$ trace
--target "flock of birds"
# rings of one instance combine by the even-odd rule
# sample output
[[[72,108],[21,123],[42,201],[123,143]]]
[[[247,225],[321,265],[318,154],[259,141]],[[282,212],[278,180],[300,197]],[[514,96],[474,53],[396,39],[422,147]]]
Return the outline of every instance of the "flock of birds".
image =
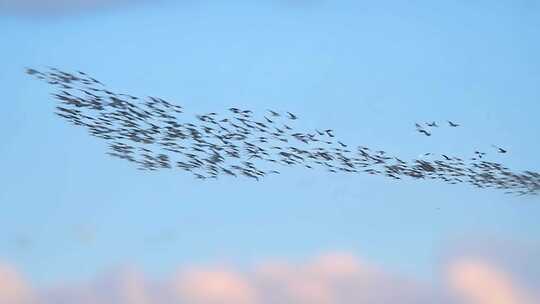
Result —
[[[427,136],[431,136],[433,132],[429,132],[426,128],[421,125],[417,123],[415,123],[416,129],[418,132],[423,134]],[[432,128],[437,128],[440,126],[434,121],[430,123],[425,123],[426,126]],[[459,127],[460,125],[451,121],[447,121],[449,126],[452,127]]]
[[[407,178],[439,180],[450,184],[467,183],[479,188],[495,188],[519,195],[538,194],[540,187],[540,173],[528,171],[516,173],[499,163],[482,160],[485,153],[476,151],[476,157],[469,160],[447,155],[432,160],[416,159],[408,162],[385,152],[362,146],[352,147],[338,140],[331,128],[302,133],[291,126],[299,117],[293,113],[269,110],[258,118],[252,111],[233,107],[228,110],[226,116],[214,112],[198,115],[194,119],[182,120],[185,108],[156,97],[140,98],[132,95],[115,93],[99,81],[80,71],[70,73],[53,68],[43,72],[28,68],[26,73],[55,86],[57,90],[52,94],[58,102],[56,114],[76,126],[86,128],[91,135],[108,142],[109,149],[108,154],[135,164],[140,170],[152,170],[178,168],[189,172],[199,179],[213,179],[223,175],[235,177],[242,176],[256,180],[272,174],[279,174],[280,166],[300,166],[310,169],[321,168],[330,172],[361,173],[384,176],[397,180]],[[417,123],[417,131],[429,136],[431,132]],[[425,124],[431,128],[439,127],[436,122]],[[450,127],[459,127],[455,122],[448,122]],[[498,148],[500,153],[507,153],[504,149]]]
[[[433,134],[425,129],[423,126],[418,123],[415,123],[416,129],[416,131],[423,134],[427,136],[431,136]],[[487,153],[485,152],[475,151],[475,157],[471,158],[471,160],[477,160],[483,158]],[[504,154],[508,152],[507,150],[495,145],[491,146],[496,149],[498,153]],[[434,121],[430,123],[425,123],[425,126],[433,128],[439,128],[438,124]],[[447,121],[449,126],[452,127],[458,127],[461,125],[451,121]],[[447,160],[452,160],[447,156],[443,154],[440,156],[442,156]],[[432,153],[427,153],[423,156],[427,156],[431,154]]]

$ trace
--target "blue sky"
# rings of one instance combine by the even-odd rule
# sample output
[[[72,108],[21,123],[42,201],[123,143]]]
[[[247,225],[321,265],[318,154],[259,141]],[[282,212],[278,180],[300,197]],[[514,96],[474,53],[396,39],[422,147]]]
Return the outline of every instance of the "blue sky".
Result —
[[[306,130],[328,127],[347,143],[382,149],[409,159],[428,152],[470,156],[476,148],[492,151],[491,144],[503,145],[511,152],[503,157],[491,152],[490,158],[517,170],[540,171],[540,120],[540,8],[531,1],[487,1],[444,3],[425,1],[318,1],[219,1],[144,3],[62,14],[6,12],[0,16],[2,94],[0,200],[0,258],[20,269],[38,285],[85,278],[115,266],[133,262],[154,275],[166,273],[174,266],[217,260],[244,263],[275,256],[296,260],[330,250],[342,250],[363,256],[378,264],[424,279],[432,278],[435,266],[447,248],[464,240],[509,240],[539,245],[540,230],[538,197],[512,197],[495,190],[480,190],[467,186],[414,181],[397,182],[367,175],[340,175],[293,168],[259,182],[229,178],[203,183],[180,171],[142,172],[105,154],[105,144],[55,117],[49,87],[23,74],[24,68],[53,66],[67,70],[84,70],[116,90],[137,95],[154,95],[179,103],[192,115],[209,111],[223,112],[232,105],[262,112],[269,108],[291,111],[302,117],[295,126]],[[415,132],[414,122],[458,120],[463,128],[444,128],[429,139]]]

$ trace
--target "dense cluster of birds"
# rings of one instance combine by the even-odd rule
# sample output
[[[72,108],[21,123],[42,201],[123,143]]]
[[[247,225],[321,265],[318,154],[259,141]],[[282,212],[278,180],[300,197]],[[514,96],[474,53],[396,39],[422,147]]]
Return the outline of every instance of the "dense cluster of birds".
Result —
[[[75,126],[86,128],[91,135],[108,142],[109,155],[134,163],[140,170],[152,170],[178,168],[189,172],[199,179],[210,179],[225,175],[234,177],[241,176],[257,180],[272,174],[278,174],[281,166],[300,166],[310,169],[321,168],[330,172],[361,173],[384,176],[397,180],[406,177],[437,180],[452,184],[467,183],[479,188],[496,188],[521,195],[537,194],[540,189],[540,173],[528,171],[516,173],[499,163],[482,160],[483,154],[477,153],[473,161],[443,154],[439,159],[417,159],[406,161],[382,151],[362,146],[354,147],[337,140],[332,128],[301,132],[291,126],[300,118],[294,113],[269,110],[258,117],[250,110],[231,107],[224,116],[214,112],[188,117],[187,121],[182,119],[185,115],[183,107],[157,97],[147,97],[143,98],[111,91],[101,82],[80,71],[69,73],[52,67],[43,72],[28,68],[25,72],[56,87],[53,97],[58,101],[55,113]],[[456,123],[448,122],[451,127],[458,127]],[[437,127],[437,123],[433,122],[427,126]],[[419,130],[426,130],[417,124]]]

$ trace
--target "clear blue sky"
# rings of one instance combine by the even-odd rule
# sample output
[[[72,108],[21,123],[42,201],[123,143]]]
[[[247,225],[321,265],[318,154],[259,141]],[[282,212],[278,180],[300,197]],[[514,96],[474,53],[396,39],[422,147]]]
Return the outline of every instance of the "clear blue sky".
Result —
[[[193,114],[239,106],[261,112],[270,107],[299,114],[298,128],[307,129],[330,127],[347,143],[383,149],[409,159],[428,152],[470,156],[475,149],[490,150],[493,143],[509,149],[508,156],[489,156],[517,170],[540,171],[540,9],[531,1],[451,1],[444,4],[431,1],[280,1],[183,1],[128,6],[57,16],[23,16],[6,13],[0,15],[0,72],[2,116],[0,122],[0,258],[18,266],[38,284],[87,277],[122,263],[135,263],[152,273],[165,273],[173,266],[218,259],[243,263],[270,256],[298,259],[329,250],[348,250],[412,275],[429,278],[443,250],[455,241],[471,238],[498,238],[538,243],[540,232],[540,199],[536,197],[512,197],[495,190],[480,190],[467,186],[414,181],[396,182],[379,177],[291,169],[257,183],[247,179],[222,178],[214,182],[201,182],[180,171],[142,172],[124,162],[106,156],[104,143],[54,117],[50,87],[23,74],[24,68],[53,66],[67,70],[84,70],[116,90],[137,95],[153,95],[177,102]],[[448,120],[460,121],[462,129],[442,129],[430,139],[415,132],[414,122]]]

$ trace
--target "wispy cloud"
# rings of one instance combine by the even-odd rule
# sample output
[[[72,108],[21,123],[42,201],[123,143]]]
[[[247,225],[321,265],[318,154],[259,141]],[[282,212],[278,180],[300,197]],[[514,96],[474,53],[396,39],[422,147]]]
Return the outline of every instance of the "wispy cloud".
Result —
[[[517,304],[540,303],[540,299],[501,267],[485,259],[457,257],[446,265],[438,283],[423,283],[375,266],[347,253],[330,253],[302,263],[294,263],[279,261],[266,261],[247,269],[228,265],[185,268],[162,280],[152,279],[133,269],[118,271],[103,275],[88,283],[34,291],[16,270],[8,266],[0,266],[0,302],[16,304],[110,303],[127,304],[163,304],[176,303],[199,304],[267,304],[274,303],[293,304],[410,303]]]

